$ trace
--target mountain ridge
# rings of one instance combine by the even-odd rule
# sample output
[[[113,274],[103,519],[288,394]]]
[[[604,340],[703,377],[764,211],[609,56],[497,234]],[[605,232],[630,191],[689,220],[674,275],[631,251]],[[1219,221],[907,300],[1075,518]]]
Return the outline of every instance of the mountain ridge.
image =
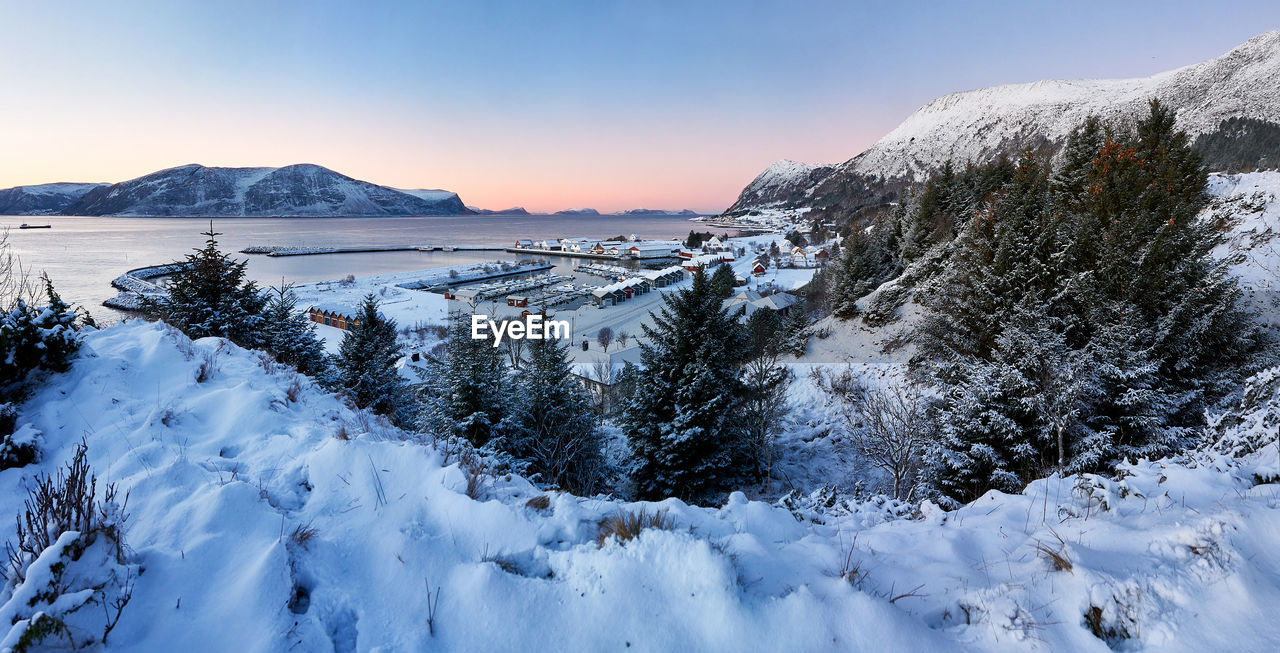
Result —
[[[439,190],[401,190],[356,179],[319,165],[302,163],[279,167],[219,167],[189,164],[168,168],[118,183],[88,184],[49,184],[0,190],[0,214],[155,217],[162,216],[204,217],[307,217],[446,216],[471,214],[455,192]]]
[[[1055,154],[1071,130],[1092,114],[1111,122],[1129,123],[1146,111],[1149,100],[1157,99],[1178,112],[1178,126],[1192,137],[1213,132],[1226,118],[1247,117],[1280,123],[1280,29],[1259,34],[1219,57],[1141,78],[1046,80],[988,87],[945,94],[925,104],[866,150],[839,164],[799,164],[785,160],[773,163],[748,184],[725,214],[738,214],[766,208],[839,207],[845,211],[891,200],[898,188],[924,178],[950,160],[960,165],[1015,154],[1026,147],[1048,155]],[[783,172],[798,170],[801,165],[807,174],[787,176]]]

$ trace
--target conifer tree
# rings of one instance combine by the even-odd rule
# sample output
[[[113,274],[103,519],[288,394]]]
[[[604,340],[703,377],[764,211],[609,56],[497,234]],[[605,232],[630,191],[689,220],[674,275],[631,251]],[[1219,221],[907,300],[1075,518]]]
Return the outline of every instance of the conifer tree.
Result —
[[[732,296],[737,283],[735,274],[731,266],[726,264],[722,264],[717,266],[710,278],[710,282],[716,294],[723,299],[727,299]]]
[[[193,339],[214,336],[226,338],[243,347],[254,348],[262,346],[262,311],[267,301],[254,282],[245,280],[246,261],[235,261],[219,250],[216,237],[222,234],[213,232],[211,223],[205,247],[187,255],[183,269],[176,273],[167,286],[167,298],[160,300],[146,301],[146,312],[180,329]]]
[[[442,438],[463,437],[478,448],[492,444],[500,450],[520,452],[527,449],[514,423],[511,385],[507,367],[500,349],[487,339],[472,339],[468,322],[462,314],[451,315],[443,356],[428,361],[428,381],[423,388],[422,428]]]
[[[297,310],[297,299],[290,285],[282,283],[280,287],[271,288],[272,294],[264,309],[263,318],[262,338],[264,347],[273,354],[277,362],[293,366],[301,373],[312,377],[326,385],[333,381],[333,369],[323,343],[316,334],[315,323],[310,320],[306,314]]]
[[[348,326],[335,361],[339,384],[352,398],[357,405],[402,423],[408,417],[407,389],[396,365],[402,354],[397,339],[395,322],[381,314],[375,297],[371,292],[364,299],[356,314],[357,322]]]
[[[642,370],[630,374],[635,389],[623,403],[621,423],[635,457],[633,479],[641,496],[646,498],[679,497],[685,499],[708,498],[723,490],[727,483],[741,474],[748,447],[742,423],[741,407],[744,391],[740,375],[746,352],[745,335],[735,316],[722,306],[722,300],[702,270],[694,273],[692,287],[664,296],[664,304],[654,316],[654,326],[644,325],[647,342],[641,344]]]
[[[539,474],[544,481],[555,484],[577,494],[590,495],[598,490],[607,475],[602,448],[602,438],[595,417],[591,411],[592,399],[585,388],[571,377],[567,346],[554,339],[528,340],[526,362],[515,379],[518,427],[522,433],[522,450],[510,452],[530,461],[530,472]]]
[[[856,230],[843,240],[841,253],[831,278],[830,303],[832,315],[845,319],[854,317],[858,312],[856,301],[871,292],[896,273],[887,245],[874,226],[871,235],[862,230]]]

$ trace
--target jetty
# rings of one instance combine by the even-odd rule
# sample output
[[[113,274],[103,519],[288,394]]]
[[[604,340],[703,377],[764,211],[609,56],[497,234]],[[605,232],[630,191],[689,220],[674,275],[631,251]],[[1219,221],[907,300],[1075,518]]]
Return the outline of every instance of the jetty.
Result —
[[[412,251],[426,252],[437,251],[501,251],[505,248],[497,246],[475,245],[456,245],[428,244],[426,245],[383,245],[328,247],[285,246],[249,246],[239,251],[243,254],[262,255],[273,257],[351,253],[391,252]]]
[[[133,311],[142,310],[145,298],[160,299],[168,293],[162,286],[151,281],[156,278],[173,274],[187,268],[189,263],[173,263],[141,267],[130,270],[112,280],[111,285],[120,291],[116,296],[104,300],[103,305],[110,308]]]

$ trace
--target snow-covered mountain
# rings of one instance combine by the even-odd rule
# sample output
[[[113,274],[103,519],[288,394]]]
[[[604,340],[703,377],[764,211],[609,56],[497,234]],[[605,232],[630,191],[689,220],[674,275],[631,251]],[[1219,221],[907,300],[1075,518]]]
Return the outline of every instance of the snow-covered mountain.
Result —
[[[567,215],[590,216],[596,216],[601,215],[599,211],[593,208],[577,208],[573,209],[568,209],[557,211],[553,215]]]
[[[61,212],[91,190],[108,185],[96,183],[63,183],[46,184],[23,186],[0,190],[0,215],[36,215],[55,214]]]
[[[1046,81],[998,86],[946,95],[928,103],[864,152],[837,166],[811,166],[784,161],[773,164],[744,189],[729,213],[757,208],[832,205],[841,193],[881,178],[892,181],[919,179],[949,160],[958,162],[981,161],[1029,147],[1045,151],[1055,151],[1072,129],[1092,114],[1109,121],[1129,122],[1146,111],[1153,97],[1178,111],[1178,126],[1193,136],[1216,131],[1223,120],[1232,117],[1248,117],[1280,123],[1280,31],[1271,31],[1253,38],[1218,58],[1144,78],[1130,79]]]
[[[192,164],[159,171],[128,181],[91,188],[59,212],[70,215],[163,216],[371,216],[456,215],[469,213],[456,194],[448,191],[403,191],[358,180],[317,165],[299,164],[276,168],[222,168]]]
[[[698,213],[689,209],[676,210],[637,208],[623,211],[615,213],[618,215],[671,215],[694,216],[698,215]]]

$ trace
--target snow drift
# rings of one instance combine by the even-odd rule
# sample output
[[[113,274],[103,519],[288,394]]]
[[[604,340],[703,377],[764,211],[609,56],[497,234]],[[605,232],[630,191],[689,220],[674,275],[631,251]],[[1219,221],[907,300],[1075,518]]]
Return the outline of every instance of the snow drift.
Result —
[[[1105,651],[1108,643],[1165,650],[1270,649],[1280,638],[1280,627],[1269,617],[1280,602],[1280,560],[1273,553],[1280,535],[1277,453],[1272,443],[1238,460],[1222,455],[1126,465],[1116,479],[1092,476],[1036,481],[1020,496],[993,494],[950,514],[925,504],[918,515],[829,496],[779,507],[732,495],[722,508],[696,508],[674,500],[646,506],[553,493],[543,510],[526,504],[540,490],[520,477],[484,478],[475,499],[467,495],[467,475],[454,458],[322,392],[303,377],[216,338],[192,341],[165,325],[134,321],[89,334],[71,372],[53,377],[21,410],[20,422],[39,432],[41,463],[0,472],[0,515],[16,514],[35,474],[61,467],[84,437],[95,472],[130,493],[126,540],[140,569],[132,601],[110,640],[108,650],[606,650],[1004,650],[1008,647]],[[596,546],[597,523],[608,515],[643,508],[667,511],[673,527]]]

